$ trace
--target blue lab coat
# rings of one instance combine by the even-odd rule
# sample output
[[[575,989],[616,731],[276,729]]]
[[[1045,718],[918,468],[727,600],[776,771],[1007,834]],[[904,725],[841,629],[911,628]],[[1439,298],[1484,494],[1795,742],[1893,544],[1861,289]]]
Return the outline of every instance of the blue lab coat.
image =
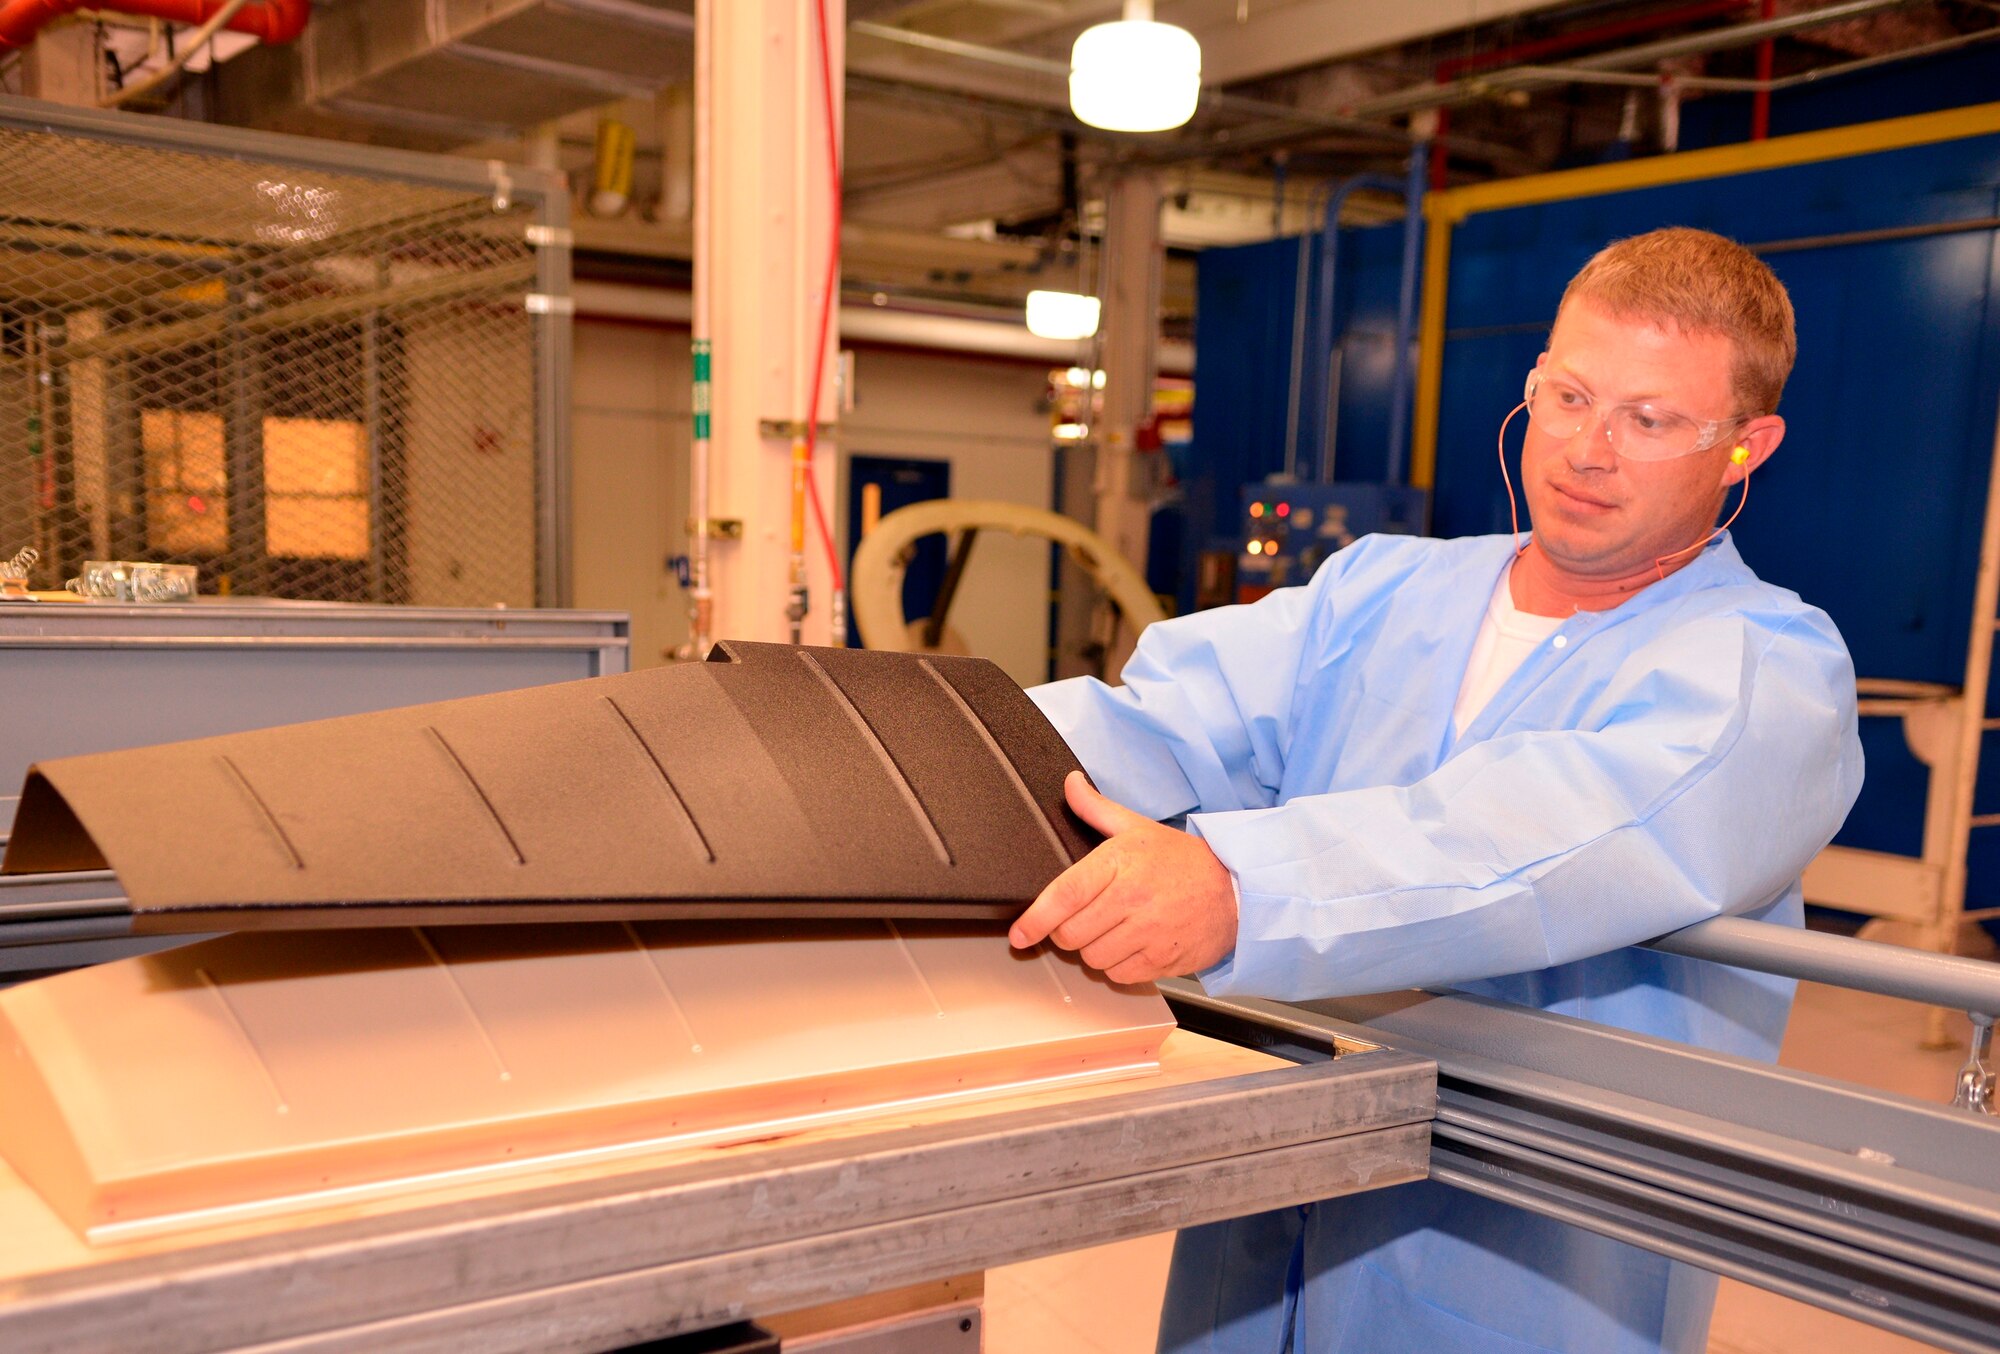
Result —
[[[1775,1059],[1792,999],[1790,982],[1627,946],[1724,912],[1799,925],[1801,870],[1841,825],[1862,776],[1851,659],[1828,616],[1754,576],[1726,537],[1612,611],[1575,614],[1536,649],[1459,736],[1452,712],[1483,616],[1514,539],[1368,537],[1332,557],[1307,586],[1149,627],[1117,688],[1078,678],[1031,692],[1106,795],[1158,820],[1184,814],[1238,881],[1241,917],[1235,953],[1200,977],[1210,992],[1292,1000],[1446,986],[1751,1058]],[[1160,1349],[1305,1354],[1615,1354],[1704,1348],[1714,1278],[1650,1253],[1428,1181],[1189,1230],[1178,1239]]]

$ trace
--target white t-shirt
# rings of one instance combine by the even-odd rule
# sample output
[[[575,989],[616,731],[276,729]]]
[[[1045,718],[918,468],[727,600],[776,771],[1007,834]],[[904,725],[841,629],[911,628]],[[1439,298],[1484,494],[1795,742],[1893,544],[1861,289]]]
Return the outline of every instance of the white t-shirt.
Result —
[[[1519,611],[1511,599],[1510,568],[1502,572],[1487,609],[1453,710],[1454,732],[1460,735],[1528,656],[1564,624],[1564,618],[1535,615]]]

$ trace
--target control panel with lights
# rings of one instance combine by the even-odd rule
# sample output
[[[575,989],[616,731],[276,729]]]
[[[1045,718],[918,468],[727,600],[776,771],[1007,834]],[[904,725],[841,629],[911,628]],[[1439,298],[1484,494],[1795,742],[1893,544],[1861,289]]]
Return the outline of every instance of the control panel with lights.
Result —
[[[1428,492],[1422,489],[1370,483],[1305,484],[1266,482],[1247,485],[1242,490],[1244,541],[1236,562],[1236,601],[1253,601],[1274,589],[1306,582],[1329,555],[1367,533],[1422,534],[1428,522]]]

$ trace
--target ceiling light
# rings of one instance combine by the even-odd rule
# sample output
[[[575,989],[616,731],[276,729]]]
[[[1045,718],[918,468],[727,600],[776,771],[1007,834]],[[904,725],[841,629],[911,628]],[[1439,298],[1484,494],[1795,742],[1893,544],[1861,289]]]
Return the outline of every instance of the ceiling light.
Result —
[[[1073,47],[1070,77],[1071,108],[1078,119],[1090,126],[1121,132],[1159,132],[1185,124],[1195,112],[1200,96],[1200,46],[1186,29],[1153,21],[1151,0],[1127,0],[1123,20],[1092,26],[1079,35]]]
[[[1059,291],[1033,290],[1026,297],[1026,326],[1033,335],[1046,339],[1068,341],[1088,338],[1097,332],[1100,315],[1100,301],[1094,297]]]

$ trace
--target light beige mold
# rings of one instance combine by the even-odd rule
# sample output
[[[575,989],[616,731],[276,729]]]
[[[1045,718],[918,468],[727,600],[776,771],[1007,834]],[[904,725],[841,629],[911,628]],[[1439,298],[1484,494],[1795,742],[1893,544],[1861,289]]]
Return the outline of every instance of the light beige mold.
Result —
[[[0,1152],[70,1226],[93,1240],[213,1222],[682,1143],[737,1141],[973,1096],[1153,1072],[1172,1018],[1153,988],[1120,988],[1049,952],[1015,954],[996,927],[882,923],[632,923],[244,934],[61,975],[0,992]]]

